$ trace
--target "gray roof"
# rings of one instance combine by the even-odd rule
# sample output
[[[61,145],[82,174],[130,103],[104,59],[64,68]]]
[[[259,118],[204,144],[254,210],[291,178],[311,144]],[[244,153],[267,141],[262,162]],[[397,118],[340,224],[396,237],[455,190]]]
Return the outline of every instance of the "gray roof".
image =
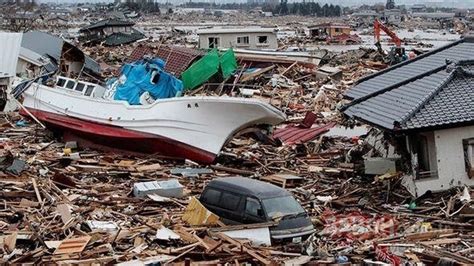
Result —
[[[92,24],[81,29],[79,30],[82,31],[86,31],[94,29],[107,27],[118,26],[132,26],[136,23],[130,22],[132,21],[121,20],[117,18],[108,18],[110,19],[105,19]]]
[[[474,118],[473,87],[474,87],[472,71],[474,61],[463,59],[474,59],[474,53],[467,48],[474,49],[474,40],[471,37],[431,52],[420,58],[393,67],[381,73],[368,77],[358,84],[347,94],[355,98],[352,103],[344,107],[344,114],[383,128],[393,130],[405,130],[435,127],[448,127],[465,123],[474,123]],[[451,64],[447,65],[447,59],[453,60]],[[451,70],[456,62],[455,70]]]
[[[438,92],[418,111],[409,119],[404,124],[405,129],[413,129],[431,127],[454,125],[454,124],[474,122],[474,65],[464,67],[458,66],[450,75],[447,82],[440,87]]]
[[[208,185],[212,187],[217,187],[231,191],[239,192],[244,194],[257,196],[262,199],[278,197],[291,195],[288,191],[275,185],[265,182],[253,179],[241,177],[228,177],[224,178],[218,178],[211,181]]]
[[[23,34],[21,46],[43,56],[48,56],[53,59],[57,62],[59,62],[63,45],[65,42],[64,40],[48,33],[37,31],[32,31]],[[100,74],[100,65],[95,61],[89,57],[85,55],[85,70],[91,72],[95,74]]]
[[[467,59],[474,57],[473,53],[474,49],[474,37],[468,37],[429,52],[409,61],[403,62],[385,70],[366,77],[359,80],[356,86],[346,92],[345,96],[352,99],[358,99],[376,92],[385,90],[390,87],[406,81],[417,76],[444,66],[446,59],[457,61]]]

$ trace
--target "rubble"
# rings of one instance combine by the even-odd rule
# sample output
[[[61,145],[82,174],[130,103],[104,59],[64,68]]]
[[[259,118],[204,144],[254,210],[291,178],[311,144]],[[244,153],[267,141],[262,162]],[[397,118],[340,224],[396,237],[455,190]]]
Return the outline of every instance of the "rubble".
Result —
[[[93,60],[89,70],[97,80],[96,65],[101,67],[100,79],[117,78],[123,65],[142,59],[145,54],[171,59],[181,64],[167,64],[164,69],[177,77],[182,74],[188,78],[185,96],[247,97],[270,103],[287,115],[287,121],[271,130],[249,128],[230,139],[213,162],[205,165],[188,160],[173,160],[153,154],[128,154],[84,148],[77,142],[61,141],[34,119],[23,118],[15,112],[0,113],[0,264],[115,264],[121,265],[180,264],[274,264],[297,265],[308,263],[322,265],[338,264],[399,265],[474,264],[474,218],[473,187],[463,186],[417,196],[408,188],[404,165],[398,165],[389,157],[397,152],[387,140],[382,141],[382,133],[368,126],[364,130],[343,134],[334,129],[351,129],[361,124],[343,118],[338,109],[349,101],[342,96],[359,79],[388,67],[380,53],[364,46],[340,52],[324,50],[315,62],[281,59],[274,55],[257,59],[236,52],[237,62],[230,62],[229,71],[222,68],[224,54],[212,51],[215,60],[205,77],[196,81],[196,72],[188,69],[205,56],[205,52],[193,49],[192,30],[181,29],[179,24],[187,21],[195,23],[209,19],[206,15],[194,13],[170,15],[167,19],[150,14],[136,19],[135,25],[149,32],[164,32],[158,38],[111,48],[99,44],[86,47],[78,45]],[[232,225],[226,224],[199,201],[199,196],[209,182],[218,177],[231,177],[237,175],[268,182],[289,190],[309,215],[316,232],[300,241],[273,242],[270,232],[273,223]],[[295,16],[261,18],[245,13],[238,15],[231,13],[213,20],[247,27],[256,22],[272,26],[287,23],[282,29],[307,27],[314,20]],[[296,45],[310,47],[315,44],[306,37],[289,36],[278,39],[280,52]],[[400,28],[429,28],[432,23],[418,18],[402,22]],[[458,20],[455,31],[464,31],[468,24]],[[404,38],[403,42],[425,47],[430,45]],[[29,34],[53,41],[48,34],[34,32]],[[374,154],[385,154],[383,159],[369,159]],[[36,52],[42,55],[47,53],[38,48]]]

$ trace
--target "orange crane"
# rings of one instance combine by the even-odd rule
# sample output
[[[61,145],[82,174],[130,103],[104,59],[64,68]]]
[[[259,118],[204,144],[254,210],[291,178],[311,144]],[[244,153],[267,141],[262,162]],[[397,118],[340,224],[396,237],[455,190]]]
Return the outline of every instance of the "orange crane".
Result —
[[[381,22],[377,19],[375,19],[374,24],[374,36],[376,40],[375,46],[376,46],[379,52],[379,53],[384,54],[380,41],[381,31],[383,31],[390,37],[392,41],[396,46],[396,47],[391,50],[389,54],[389,60],[391,65],[399,62],[402,61],[401,57],[403,57],[405,53],[405,49],[401,46],[402,42],[400,38],[397,35]]]

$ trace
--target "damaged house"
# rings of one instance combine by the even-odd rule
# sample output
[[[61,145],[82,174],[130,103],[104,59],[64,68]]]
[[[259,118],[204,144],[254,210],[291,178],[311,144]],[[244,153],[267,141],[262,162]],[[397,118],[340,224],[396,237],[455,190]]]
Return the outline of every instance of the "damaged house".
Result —
[[[73,47],[72,45],[63,40],[63,39],[47,33],[38,31],[32,31],[23,34],[21,47],[29,50],[43,57],[50,59],[56,66],[60,66],[62,72],[67,73],[68,76],[73,76],[81,73],[89,77],[97,78],[101,78],[100,69],[100,65],[94,60],[87,56],[84,57],[85,64],[69,63],[66,61],[61,62],[61,55],[65,47]],[[77,52],[77,48],[71,48],[71,51]]]
[[[198,30],[197,33],[199,36],[199,48],[204,49],[223,48],[257,49],[255,50],[264,49],[270,49],[274,50],[278,48],[277,37],[277,28],[213,28],[211,29],[206,29]]]
[[[132,43],[145,38],[144,34],[132,27],[136,24],[130,21],[113,18],[102,20],[90,25],[83,28],[79,31],[81,35],[79,39],[89,45],[97,44],[98,43],[102,43],[107,46],[115,46]]]
[[[474,36],[470,36],[420,56],[415,59],[398,64],[388,69],[361,79],[345,96],[353,100],[350,104],[343,108],[345,115],[372,125],[401,140],[400,150],[406,151],[403,157],[409,167],[410,181],[419,196],[429,190],[435,191],[463,185],[474,185],[474,58],[473,54],[474,44]]]
[[[308,27],[311,38],[318,40],[324,40],[330,42],[334,42],[343,44],[350,43],[360,43],[361,41],[360,37],[355,34],[351,34],[352,28],[348,25],[340,23],[325,23],[321,24]]]

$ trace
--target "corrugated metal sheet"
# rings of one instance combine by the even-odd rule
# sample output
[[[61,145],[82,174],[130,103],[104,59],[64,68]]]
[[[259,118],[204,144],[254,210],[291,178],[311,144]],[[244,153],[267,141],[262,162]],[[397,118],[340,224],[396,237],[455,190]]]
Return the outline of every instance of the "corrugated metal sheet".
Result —
[[[309,128],[293,127],[292,126],[284,128],[278,129],[274,132],[273,137],[275,139],[279,139],[284,143],[289,145],[296,144],[304,143],[312,140],[318,136],[326,132],[331,128],[335,126],[336,124],[334,121],[323,126],[313,128]]]
[[[20,51],[21,44],[22,38],[22,33],[12,33],[0,32],[0,77],[11,77],[16,75],[16,68]]]

